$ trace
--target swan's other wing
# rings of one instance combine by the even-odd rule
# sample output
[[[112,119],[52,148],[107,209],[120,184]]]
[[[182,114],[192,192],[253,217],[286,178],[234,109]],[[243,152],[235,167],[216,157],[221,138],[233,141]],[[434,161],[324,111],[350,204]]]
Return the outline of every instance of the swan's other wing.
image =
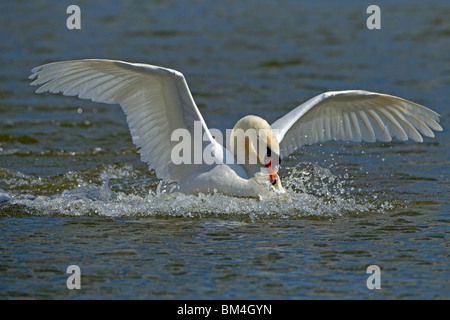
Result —
[[[323,93],[307,101],[273,123],[271,126],[280,144],[281,156],[285,157],[301,146],[331,140],[364,141],[369,142],[382,141],[387,142],[395,138],[402,141],[410,139],[419,142],[423,141],[422,136],[435,137],[432,130],[443,131],[439,123],[439,114],[421,105],[390,95],[359,90],[348,90]]]
[[[130,63],[121,61],[89,59],[88,60],[66,61],[51,63],[34,68],[30,79],[35,80],[30,85],[41,85],[35,92],[39,93],[48,91],[54,93],[61,93],[68,96],[77,96],[82,99],[89,99],[93,101],[111,104],[120,104],[126,115],[133,142],[138,148],[142,160],[148,164],[150,168],[154,169],[158,178],[171,181],[178,181],[199,167],[192,165],[184,165],[175,166],[171,160],[171,153],[174,146],[180,142],[171,141],[172,132],[176,129],[186,129],[193,137],[194,121],[201,123],[202,132],[206,133],[202,140],[202,148],[212,143],[218,153],[222,153],[222,147],[215,141],[207,127],[193,99],[183,74],[177,71],[151,65]]]

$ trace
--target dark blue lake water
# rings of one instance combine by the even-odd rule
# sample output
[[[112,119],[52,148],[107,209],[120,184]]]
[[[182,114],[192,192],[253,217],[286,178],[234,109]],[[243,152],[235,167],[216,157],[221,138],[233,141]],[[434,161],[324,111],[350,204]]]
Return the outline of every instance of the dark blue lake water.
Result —
[[[333,299],[450,299],[449,260],[450,86],[450,3],[443,1],[377,1],[381,11],[381,30],[369,30],[366,25],[368,1],[88,1],[77,1],[81,11],[81,30],[67,29],[67,1],[1,1],[0,14],[0,299]],[[141,161],[132,142],[122,109],[116,105],[105,105],[49,94],[36,95],[28,80],[31,68],[48,62],[83,58],[104,58],[146,63],[177,69],[184,74],[203,117],[211,128],[229,129],[244,115],[257,114],[272,122],[311,97],[328,90],[361,89],[392,94],[424,105],[440,113],[443,131],[421,143],[399,142],[366,144],[332,143],[304,147],[284,161],[280,175],[289,191],[288,201],[243,199],[223,196],[156,195],[157,178]],[[66,285],[68,265],[79,265],[81,272],[81,290],[69,290]],[[370,264],[380,267],[381,289],[370,290],[366,284]]]

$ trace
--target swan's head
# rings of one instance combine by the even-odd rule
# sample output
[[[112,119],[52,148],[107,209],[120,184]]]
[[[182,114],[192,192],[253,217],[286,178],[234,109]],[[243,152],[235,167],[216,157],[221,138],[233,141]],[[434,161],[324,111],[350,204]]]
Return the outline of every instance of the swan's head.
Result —
[[[246,169],[249,174],[254,174],[257,172],[265,172],[269,177],[271,182],[275,187],[280,186],[279,177],[277,173],[277,169],[280,162],[280,149],[279,144],[270,126],[267,121],[257,116],[249,115],[239,120],[233,128],[230,138],[230,150],[236,159],[238,164],[242,164]]]

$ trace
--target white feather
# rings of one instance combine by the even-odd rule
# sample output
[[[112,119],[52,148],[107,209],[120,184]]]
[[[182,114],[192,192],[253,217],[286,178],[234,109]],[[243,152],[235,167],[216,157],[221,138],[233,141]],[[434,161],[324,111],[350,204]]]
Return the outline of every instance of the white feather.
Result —
[[[201,121],[203,128],[207,133],[209,141],[203,141],[205,145],[212,143],[218,148],[222,148],[212,137],[191,95],[184,77],[180,72],[160,67],[142,64],[136,64],[119,61],[90,59],[85,60],[50,63],[33,69],[30,78],[34,80],[31,85],[42,85],[35,91],[39,93],[47,91],[54,93],[60,92],[65,95],[111,104],[120,104],[125,112],[133,141],[138,148],[142,160],[148,163],[149,167],[155,170],[157,177],[170,181],[178,181],[191,174],[200,167],[187,165],[181,170],[171,170],[171,150],[177,143],[170,140],[172,131],[179,128],[183,128],[193,133],[194,121]],[[221,155],[222,151],[216,151],[216,155]]]
[[[273,123],[271,126],[278,135],[276,136],[280,144],[282,158],[288,155],[301,146],[331,140],[341,140],[374,142],[378,140],[387,142],[395,138],[402,141],[410,139],[419,142],[423,141],[422,136],[435,137],[432,130],[443,131],[439,123],[439,114],[421,105],[390,95],[359,90],[341,91],[327,92],[312,98]]]
[[[142,160],[155,170],[157,177],[167,182],[178,181],[176,190],[188,193],[209,192],[217,191],[228,195],[251,197],[285,192],[279,180],[269,180],[265,165],[261,167],[224,162],[233,158],[232,150],[228,150],[213,138],[194,101],[184,77],[180,72],[162,67],[111,60],[91,60],[66,61],[47,64],[33,69],[30,77],[33,81],[31,85],[40,85],[36,93],[47,92],[58,93],[104,103],[120,104],[126,116],[133,141],[138,148]],[[390,95],[357,90],[326,92],[307,101],[273,123],[271,127],[280,146],[282,158],[304,145],[333,140],[368,141],[389,141],[393,139],[423,141],[422,136],[434,137],[433,130],[441,131],[438,114],[427,108],[412,102]],[[185,129],[194,137],[195,121],[199,121],[206,138],[202,137],[201,151],[207,148],[217,158],[214,164],[187,164],[175,165],[171,158],[172,151],[178,142],[171,141],[171,135],[175,129]],[[253,117],[255,128],[268,126],[266,121],[258,117]]]

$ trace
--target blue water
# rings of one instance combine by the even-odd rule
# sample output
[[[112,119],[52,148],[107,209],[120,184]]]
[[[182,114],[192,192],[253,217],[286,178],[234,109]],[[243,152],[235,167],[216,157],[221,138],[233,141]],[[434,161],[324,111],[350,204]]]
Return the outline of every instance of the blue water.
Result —
[[[162,1],[80,1],[82,30],[67,30],[67,2],[43,1],[0,2],[0,299],[337,299],[450,299],[449,265],[450,161],[449,109],[450,85],[450,4],[440,1],[381,1],[381,30],[368,30],[366,25],[368,1]],[[27,78],[32,68],[47,62],[84,58],[106,58],[161,65],[183,72],[209,128],[231,129],[237,120],[248,114],[258,114],[270,123],[314,95],[331,90],[362,89],[393,94],[424,105],[440,113],[444,131],[423,143],[399,142],[366,144],[332,143],[305,147],[284,160],[280,174],[290,196],[284,201],[231,198],[219,194],[210,196],[157,195],[157,177],[140,161],[120,106],[104,105],[50,94],[36,95]],[[79,265],[81,272],[81,290],[69,290],[66,285],[68,265]],[[370,264],[380,266],[381,289],[369,290],[366,284]]]

